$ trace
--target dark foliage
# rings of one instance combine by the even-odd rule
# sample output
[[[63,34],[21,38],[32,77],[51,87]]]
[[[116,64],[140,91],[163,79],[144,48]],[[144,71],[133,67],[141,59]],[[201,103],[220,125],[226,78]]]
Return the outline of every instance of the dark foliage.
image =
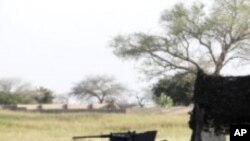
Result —
[[[195,85],[194,98],[195,105],[197,105],[205,111],[204,118],[204,125],[205,129],[210,127],[214,127],[217,132],[228,132],[230,124],[243,124],[250,123],[250,109],[249,111],[250,105],[250,76],[232,77],[231,75],[230,77],[212,76],[206,75],[202,72],[198,72],[196,81]],[[191,128],[194,128],[195,119],[194,112],[191,117]]]
[[[188,78],[186,75],[188,74],[178,74],[170,78],[166,78],[159,80],[157,84],[153,87],[153,92],[156,97],[160,97],[162,93],[170,97],[173,101],[173,105],[189,105],[192,101],[193,91],[194,79],[192,78]]]
[[[40,87],[40,88],[36,90],[36,95],[33,96],[33,97],[36,101],[37,103],[44,104],[48,104],[53,103],[54,95],[53,97],[53,92],[50,90],[46,88],[42,87]]]

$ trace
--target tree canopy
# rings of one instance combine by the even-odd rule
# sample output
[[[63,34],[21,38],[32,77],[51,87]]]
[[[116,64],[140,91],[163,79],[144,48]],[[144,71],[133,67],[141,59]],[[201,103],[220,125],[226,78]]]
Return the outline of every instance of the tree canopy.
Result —
[[[166,11],[161,15],[160,22],[163,33],[161,34],[138,33],[134,33],[127,35],[119,35],[114,38],[111,43],[115,54],[123,58],[128,58],[141,59],[144,65],[148,65],[145,67],[146,73],[152,73],[156,74],[163,73],[173,70],[195,73],[200,69],[208,73],[215,75],[220,75],[221,71],[227,64],[239,61],[249,61],[249,56],[246,52],[250,50],[249,42],[250,40],[250,4],[249,0],[218,0],[208,9],[202,2],[195,2],[189,7],[183,4],[184,3],[177,4],[171,9]]]
[[[48,104],[53,103],[53,99],[54,99],[53,93],[50,89],[42,87],[40,87],[35,90],[33,95],[32,96],[36,101],[37,103],[44,104]]]
[[[154,95],[155,97],[156,95],[156,100],[157,102],[159,98],[163,97],[163,95],[170,97],[173,101],[173,105],[175,106],[180,105],[186,105],[186,106],[192,103],[193,92],[194,82],[194,78],[192,75],[184,74],[177,74],[173,76],[161,79],[155,84],[152,90]]]

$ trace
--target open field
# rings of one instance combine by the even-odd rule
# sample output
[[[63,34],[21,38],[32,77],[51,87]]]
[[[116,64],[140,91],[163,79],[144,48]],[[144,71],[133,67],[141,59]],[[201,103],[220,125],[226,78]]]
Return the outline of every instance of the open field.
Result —
[[[114,114],[92,113],[60,113],[55,114],[37,113],[14,112],[8,111],[0,111],[0,140],[3,141],[71,141],[72,136],[81,135],[94,134],[124,131],[133,130],[139,131],[154,130],[158,130],[157,140],[167,139],[169,141],[188,141],[190,137],[191,131],[188,127],[188,124],[187,124],[189,116],[185,114],[177,115],[146,115],[124,114]]]

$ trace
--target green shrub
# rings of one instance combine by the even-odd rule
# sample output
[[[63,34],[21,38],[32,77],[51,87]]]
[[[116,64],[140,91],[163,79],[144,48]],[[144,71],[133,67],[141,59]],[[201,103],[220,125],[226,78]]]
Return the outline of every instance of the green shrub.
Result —
[[[32,99],[26,96],[21,95],[19,94],[15,94],[8,92],[0,92],[0,104],[6,105],[17,104],[29,104],[34,103],[36,102]]]
[[[166,94],[162,93],[159,97],[155,97],[155,100],[154,101],[159,105],[163,107],[168,107],[173,106],[173,99],[172,101],[171,97],[167,96]]]

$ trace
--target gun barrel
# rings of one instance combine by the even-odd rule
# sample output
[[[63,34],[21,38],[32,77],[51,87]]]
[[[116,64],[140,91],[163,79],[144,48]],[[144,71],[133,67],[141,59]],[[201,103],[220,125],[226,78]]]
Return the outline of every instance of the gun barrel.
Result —
[[[74,135],[73,140],[78,139],[91,138],[108,138],[111,136],[109,135],[93,135],[91,136],[75,136]]]

